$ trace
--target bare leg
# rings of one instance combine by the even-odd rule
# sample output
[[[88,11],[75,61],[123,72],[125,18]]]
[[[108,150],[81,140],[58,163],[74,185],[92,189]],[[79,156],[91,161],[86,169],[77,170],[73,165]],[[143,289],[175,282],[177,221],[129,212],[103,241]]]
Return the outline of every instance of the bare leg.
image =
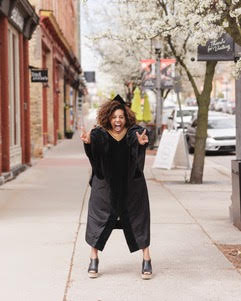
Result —
[[[91,247],[91,249],[90,258],[93,259],[98,258],[98,249]]]
[[[144,249],[143,250],[143,259],[146,260],[150,260],[151,259],[150,256],[149,247],[148,247]]]

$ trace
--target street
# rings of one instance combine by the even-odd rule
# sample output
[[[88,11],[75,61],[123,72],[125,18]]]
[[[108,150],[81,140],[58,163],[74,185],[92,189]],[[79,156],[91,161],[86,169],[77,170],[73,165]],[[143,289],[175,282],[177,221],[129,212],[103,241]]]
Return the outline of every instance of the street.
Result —
[[[85,230],[89,191],[88,185],[89,173],[89,165],[77,134],[72,140],[65,140],[47,153],[45,158],[36,162],[34,166],[20,175],[16,179],[1,186],[0,191],[1,220],[0,237],[2,241],[0,263],[3,272],[0,277],[1,283],[0,300],[13,301],[23,300],[68,301],[118,301],[201,300],[240,300],[241,289],[240,284],[241,276],[239,271],[228,261],[216,246],[220,244],[240,244],[240,232],[229,222],[229,212],[231,185],[229,164],[232,156],[207,156],[203,185],[191,185],[184,182],[185,170],[153,170],[151,167],[154,157],[147,155],[145,171],[150,198],[152,224],[151,243],[151,251],[153,266],[153,280],[143,281],[140,276],[141,262],[141,252],[129,254],[122,231],[114,230],[104,251],[100,253],[100,277],[94,280],[88,278],[87,271],[89,260],[89,247],[85,241]]]

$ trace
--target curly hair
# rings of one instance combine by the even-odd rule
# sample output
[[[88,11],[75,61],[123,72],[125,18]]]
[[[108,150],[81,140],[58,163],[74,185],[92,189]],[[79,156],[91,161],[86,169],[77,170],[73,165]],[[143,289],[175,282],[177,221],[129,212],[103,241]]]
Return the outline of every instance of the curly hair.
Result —
[[[118,101],[107,101],[101,106],[98,112],[97,119],[98,124],[102,127],[108,130],[111,129],[111,125],[110,120],[111,116],[116,110],[120,109],[124,111],[125,118],[126,120],[126,125],[124,125],[128,128],[136,124],[136,120],[134,112],[131,111],[130,108],[125,105],[120,104]]]

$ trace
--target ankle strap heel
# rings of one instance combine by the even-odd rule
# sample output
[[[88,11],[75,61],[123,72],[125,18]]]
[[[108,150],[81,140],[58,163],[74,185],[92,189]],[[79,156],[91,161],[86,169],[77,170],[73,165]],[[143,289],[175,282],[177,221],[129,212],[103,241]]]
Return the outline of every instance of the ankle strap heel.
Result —
[[[151,260],[143,260],[142,265],[142,275],[141,273],[142,279],[147,280],[152,278],[152,269]]]
[[[89,266],[88,271],[88,276],[91,278],[97,278],[98,276],[98,269],[99,259],[97,258],[92,259],[91,257]]]

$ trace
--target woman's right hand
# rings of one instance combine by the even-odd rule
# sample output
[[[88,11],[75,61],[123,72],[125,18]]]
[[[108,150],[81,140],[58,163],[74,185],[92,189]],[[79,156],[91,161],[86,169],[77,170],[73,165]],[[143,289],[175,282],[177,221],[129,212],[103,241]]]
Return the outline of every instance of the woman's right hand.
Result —
[[[90,132],[91,131],[87,132],[86,131],[84,127],[81,127],[81,133],[80,137],[83,142],[87,144],[90,144],[91,143]]]

